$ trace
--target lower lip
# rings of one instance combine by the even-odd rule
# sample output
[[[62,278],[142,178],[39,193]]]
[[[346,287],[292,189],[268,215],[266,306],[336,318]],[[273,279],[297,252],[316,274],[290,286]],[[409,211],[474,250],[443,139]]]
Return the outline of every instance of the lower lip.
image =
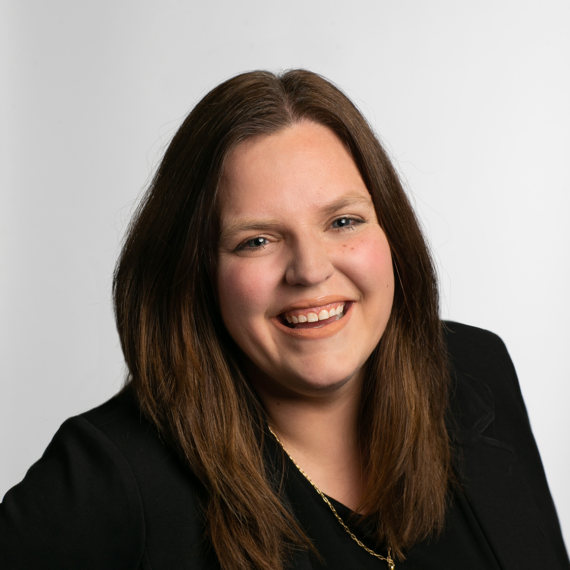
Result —
[[[281,331],[288,335],[298,339],[314,340],[326,338],[330,337],[336,334],[346,326],[352,314],[352,309],[355,303],[353,302],[346,302],[343,317],[317,328],[291,328],[286,326],[276,317],[271,319],[274,325]]]

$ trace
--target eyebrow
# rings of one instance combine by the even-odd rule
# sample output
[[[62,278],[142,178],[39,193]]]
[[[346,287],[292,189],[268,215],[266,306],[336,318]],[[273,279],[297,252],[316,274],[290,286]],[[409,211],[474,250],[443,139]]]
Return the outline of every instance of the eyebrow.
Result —
[[[360,194],[351,193],[342,197],[327,205],[323,206],[320,210],[323,214],[328,215],[332,215],[337,212],[337,211],[353,205],[361,204],[365,205],[372,206],[372,202],[369,194],[366,198]]]
[[[278,220],[270,219],[261,220],[253,218],[243,217],[227,225],[220,233],[219,241],[223,242],[238,232],[263,231],[272,229],[280,223]],[[350,193],[332,202],[321,207],[318,211],[325,216],[330,216],[338,211],[350,206],[361,204],[373,207],[370,197],[365,197],[360,194]]]

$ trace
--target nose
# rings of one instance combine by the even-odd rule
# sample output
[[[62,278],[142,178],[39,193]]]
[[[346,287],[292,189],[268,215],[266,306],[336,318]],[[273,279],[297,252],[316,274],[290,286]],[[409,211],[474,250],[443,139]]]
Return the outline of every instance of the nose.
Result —
[[[291,258],[285,274],[286,282],[291,285],[315,286],[327,280],[334,272],[334,266],[328,251],[324,244],[317,238],[309,238],[305,235],[304,239],[291,249]]]

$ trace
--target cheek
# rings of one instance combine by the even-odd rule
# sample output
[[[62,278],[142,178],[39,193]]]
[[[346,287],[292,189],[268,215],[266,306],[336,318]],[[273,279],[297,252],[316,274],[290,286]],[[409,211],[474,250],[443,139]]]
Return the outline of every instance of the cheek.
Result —
[[[390,249],[383,233],[379,230],[370,236],[365,237],[359,241],[348,246],[345,251],[345,265],[347,272],[365,296],[379,295],[384,298],[392,299],[394,287],[394,276]]]
[[[221,313],[225,324],[232,336],[247,322],[257,317],[264,315],[270,302],[271,292],[274,288],[270,273],[259,260],[243,259],[238,258],[227,262],[221,261],[218,268],[218,291]]]

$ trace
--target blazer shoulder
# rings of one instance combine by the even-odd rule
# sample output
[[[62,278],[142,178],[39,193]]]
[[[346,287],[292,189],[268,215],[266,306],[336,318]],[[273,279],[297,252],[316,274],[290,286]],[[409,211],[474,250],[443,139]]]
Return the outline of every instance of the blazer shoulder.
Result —
[[[127,460],[136,474],[142,469],[148,471],[147,465],[152,461],[158,465],[167,457],[174,456],[174,451],[171,446],[166,443],[155,425],[146,418],[138,406],[133,390],[128,386],[109,400],[97,407],[83,413],[73,419],[85,421],[102,434],[118,449]],[[178,466],[176,459],[172,458],[171,467]]]
[[[154,424],[145,417],[138,405],[132,389],[128,387],[107,402],[81,415],[79,420],[88,422],[110,442],[127,462],[140,497],[146,531],[146,551],[151,560],[160,562],[159,566],[175,570],[183,567],[202,568],[218,568],[213,551],[203,541],[204,529],[202,502],[206,495],[205,487],[190,467],[163,436]]]
[[[513,364],[505,344],[498,335],[490,331],[476,327],[450,321],[443,321],[444,338],[451,366],[456,371],[469,378],[484,380],[491,387],[497,383],[502,383],[506,382],[516,395],[517,400],[522,401],[520,389]]]
[[[138,405],[132,389],[128,387],[103,404],[82,414],[76,418],[87,422],[106,437],[113,446],[122,454],[129,464],[140,486],[144,487],[155,478],[175,478],[181,486],[185,480],[192,487],[197,487],[195,476],[181,460],[173,448],[165,439],[154,424],[145,417]]]
[[[450,425],[457,428],[456,437],[462,445],[462,456],[466,472],[463,480],[473,505],[479,517],[489,527],[492,540],[511,534],[509,540],[521,552],[537,533],[546,538],[545,551],[553,547],[558,563],[549,557],[546,566],[554,568],[568,568],[568,560],[555,508],[550,493],[514,367],[504,343],[500,337],[490,331],[454,322],[444,322],[444,334],[454,381],[450,404],[453,420]],[[505,544],[497,542],[496,551],[502,550],[514,567],[518,567]],[[520,516],[513,516],[520,501],[530,506],[520,511]]]
[[[443,330],[446,343],[451,356],[456,358],[467,357],[471,354],[482,351],[492,351],[498,354],[507,352],[505,344],[501,338],[496,334],[488,330],[452,321],[443,321]]]
[[[79,415],[82,418],[88,421],[96,428],[102,428],[107,425],[119,421],[139,421],[148,424],[142,415],[138,406],[131,388],[127,387],[104,403]]]
[[[39,568],[50,569],[73,568],[92,569],[139,568],[144,555],[145,541],[145,520],[138,486],[128,461],[107,436],[81,416],[64,421],[41,458],[30,468],[22,481],[7,492],[0,506],[0,568]]]

